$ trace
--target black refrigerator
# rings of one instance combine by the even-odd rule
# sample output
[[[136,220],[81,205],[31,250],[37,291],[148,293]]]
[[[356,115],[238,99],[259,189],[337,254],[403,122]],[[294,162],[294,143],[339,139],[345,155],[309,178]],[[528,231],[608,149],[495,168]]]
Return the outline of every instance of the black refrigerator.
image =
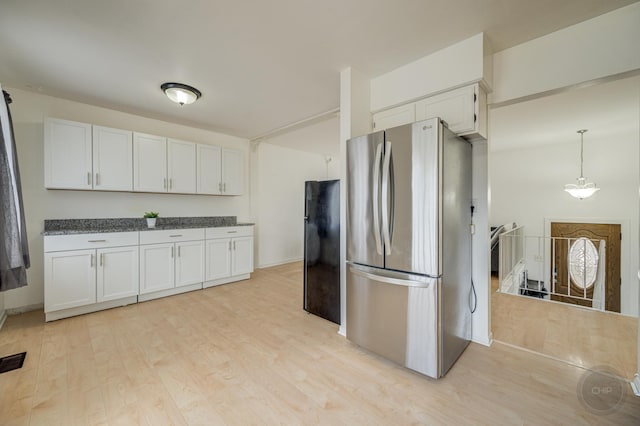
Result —
[[[304,310],[338,324],[341,322],[340,314],[340,180],[328,180],[324,181],[305,181],[304,251]]]

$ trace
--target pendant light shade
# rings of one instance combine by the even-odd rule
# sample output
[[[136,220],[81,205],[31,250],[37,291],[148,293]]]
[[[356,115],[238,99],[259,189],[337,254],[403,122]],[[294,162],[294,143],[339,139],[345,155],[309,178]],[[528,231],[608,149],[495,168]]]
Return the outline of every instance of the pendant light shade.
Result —
[[[596,184],[591,182],[587,182],[587,180],[583,175],[583,136],[587,129],[577,130],[581,137],[581,145],[580,170],[580,176],[577,180],[577,184],[566,184],[564,188],[565,191],[575,198],[582,199],[587,198],[591,196],[601,189],[596,186]]]
[[[179,83],[168,82],[170,83],[162,83],[161,88],[168,98],[172,101],[181,105],[190,104],[194,102],[202,96],[201,92],[197,89],[191,86]]]

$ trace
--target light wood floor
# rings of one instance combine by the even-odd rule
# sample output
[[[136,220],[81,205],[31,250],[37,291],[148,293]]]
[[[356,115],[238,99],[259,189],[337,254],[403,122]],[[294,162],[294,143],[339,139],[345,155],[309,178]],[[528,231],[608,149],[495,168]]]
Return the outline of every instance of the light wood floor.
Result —
[[[45,324],[41,312],[10,317],[0,335],[0,355],[28,350],[24,368],[0,375],[0,424],[120,425],[315,424],[338,425],[471,424],[637,424],[640,420],[640,399],[633,397],[628,389],[624,403],[610,416],[597,416],[584,409],[577,397],[577,385],[585,370],[499,344],[489,348],[472,343],[446,377],[436,382],[362,350],[338,335],[336,325],[302,311],[302,275],[300,263],[256,271],[252,280]]]
[[[632,379],[637,370],[638,319],[614,313],[596,311],[566,304],[540,300],[536,298],[497,293],[497,279],[492,280],[491,319],[493,339],[560,359],[587,368],[591,368],[604,365],[613,369],[626,379]]]

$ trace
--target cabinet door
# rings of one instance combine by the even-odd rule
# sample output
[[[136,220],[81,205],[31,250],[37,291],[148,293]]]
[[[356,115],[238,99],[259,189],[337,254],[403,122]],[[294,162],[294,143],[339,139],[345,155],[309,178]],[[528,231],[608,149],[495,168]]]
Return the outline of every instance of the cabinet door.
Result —
[[[197,147],[197,192],[204,194],[221,194],[222,187],[221,174],[221,162],[222,160],[220,147],[199,144]]]
[[[92,304],[96,302],[96,261],[95,250],[74,250],[49,253],[45,253],[45,312],[49,312]]]
[[[121,247],[101,249],[97,249],[97,302],[101,302],[123,298],[137,295],[139,286],[139,250],[137,246],[135,247]]]
[[[206,240],[206,251],[205,280],[208,281],[231,276],[231,239],[227,238],[219,239]]]
[[[173,139],[167,139],[167,146],[168,188],[168,192],[179,193],[196,193],[196,146],[194,143],[181,141]]]
[[[165,243],[163,244],[156,244],[140,246],[140,294],[144,294],[162,290],[170,289],[174,287],[174,266],[175,248],[173,243]]]
[[[229,149],[222,149],[222,193],[225,195],[242,195],[244,190],[244,156],[242,151]]]
[[[425,99],[416,103],[416,119],[421,120],[435,117],[439,117],[445,121],[454,133],[462,133],[474,131],[475,127],[475,85],[471,85],[434,96]]]
[[[93,155],[94,189],[98,190],[131,191],[133,187],[133,165],[132,132],[128,131],[97,126],[93,126]]]
[[[44,137],[45,177],[45,188],[73,189],[92,189],[92,158],[91,125],[82,123],[50,118],[46,118],[44,123],[45,133]]]
[[[186,242],[175,243],[176,248],[175,275],[175,286],[177,287],[204,282],[204,241],[190,241]]]
[[[240,237],[238,238],[234,238],[232,242],[232,267],[231,275],[240,275],[253,272],[253,237]]]
[[[373,130],[378,131],[410,123],[416,121],[415,106],[414,104],[408,104],[384,111],[379,112],[373,115]]]
[[[134,133],[133,140],[134,149],[133,154],[134,168],[133,166],[134,180],[134,191],[155,192],[167,192],[167,161],[166,138],[138,133]]]

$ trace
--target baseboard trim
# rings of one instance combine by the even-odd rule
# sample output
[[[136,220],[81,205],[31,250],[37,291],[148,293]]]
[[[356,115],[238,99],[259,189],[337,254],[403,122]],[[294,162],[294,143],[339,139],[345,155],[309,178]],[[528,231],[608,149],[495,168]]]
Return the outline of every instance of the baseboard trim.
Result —
[[[634,379],[630,382],[633,391],[636,396],[640,397],[640,373],[636,373],[638,374],[635,374]]]
[[[303,257],[297,257],[299,258],[295,258],[287,259],[275,262],[263,263],[259,264],[258,268],[260,269],[287,264],[290,263],[298,262],[303,260]]]
[[[34,311],[40,310],[44,310],[44,306],[43,302],[38,304],[33,304],[15,308],[6,309],[5,311],[8,316],[21,314]]]
[[[346,337],[346,328],[342,325],[340,325],[338,330],[338,334],[344,336],[342,337]]]
[[[492,345],[493,341],[492,335],[488,335],[490,336],[484,336],[481,338],[474,338],[472,337],[471,341],[478,344],[489,347]]]

